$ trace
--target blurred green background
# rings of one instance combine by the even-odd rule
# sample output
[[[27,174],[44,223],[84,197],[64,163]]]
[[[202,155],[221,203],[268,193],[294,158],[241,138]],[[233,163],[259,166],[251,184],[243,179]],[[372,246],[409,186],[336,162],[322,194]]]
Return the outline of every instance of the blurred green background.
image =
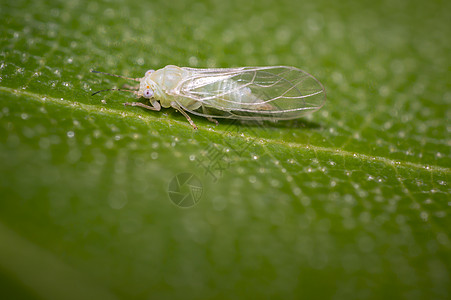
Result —
[[[449,1],[234,1],[16,1],[4,0],[0,6],[0,290],[9,299],[142,299],[299,298],[371,299],[377,298],[442,299],[451,297],[450,184],[451,163],[450,122],[451,85],[450,80],[451,26]],[[145,71],[170,64],[194,67],[217,67],[293,65],[313,74],[325,85],[329,99],[320,111],[299,120],[252,126],[222,120],[217,126],[200,117],[192,117],[200,130],[194,131],[183,116],[173,110],[153,112],[121,105],[133,97],[125,93],[111,92],[90,97],[92,91],[122,85],[127,81],[88,72],[92,69],[141,78]],[[170,202],[167,191],[170,180],[183,171],[197,175],[203,186],[203,196],[195,207],[182,209]],[[215,169],[215,179],[200,162],[222,163],[223,171]]]

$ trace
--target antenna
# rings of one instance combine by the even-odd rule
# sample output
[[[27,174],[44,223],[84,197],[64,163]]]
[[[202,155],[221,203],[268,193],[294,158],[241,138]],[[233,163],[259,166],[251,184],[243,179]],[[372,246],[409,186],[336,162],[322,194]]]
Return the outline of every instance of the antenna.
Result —
[[[93,70],[90,71],[93,73],[97,73],[106,75],[120,78],[131,80],[138,81],[139,83],[140,79],[141,78],[132,78],[119,75],[109,73]]]
[[[97,94],[101,92],[108,91],[124,91],[134,93],[136,93],[136,91],[132,90],[126,89],[110,88],[112,89],[108,89],[100,90],[95,92],[90,96],[95,96],[93,95]]]

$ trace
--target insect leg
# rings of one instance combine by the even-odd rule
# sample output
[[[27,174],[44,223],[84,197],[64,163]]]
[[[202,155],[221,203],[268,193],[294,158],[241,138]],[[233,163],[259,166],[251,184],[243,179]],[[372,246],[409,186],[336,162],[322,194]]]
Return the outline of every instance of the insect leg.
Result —
[[[204,117],[209,121],[215,123],[216,126],[220,123],[216,120],[210,117]],[[208,114],[208,113],[205,107],[203,106],[202,105],[202,110],[204,114]]]
[[[197,130],[198,129],[197,127],[187,113],[175,102],[171,102],[171,107],[172,107],[177,110],[184,115],[193,128]]]
[[[128,103],[128,102],[123,104],[126,106],[136,106],[148,109],[149,110],[155,111],[159,111],[161,110],[161,106],[155,107],[144,104],[140,102],[134,102]]]
[[[206,117],[207,120],[211,122],[215,123],[215,125],[219,125],[219,122],[217,120],[210,117]]]

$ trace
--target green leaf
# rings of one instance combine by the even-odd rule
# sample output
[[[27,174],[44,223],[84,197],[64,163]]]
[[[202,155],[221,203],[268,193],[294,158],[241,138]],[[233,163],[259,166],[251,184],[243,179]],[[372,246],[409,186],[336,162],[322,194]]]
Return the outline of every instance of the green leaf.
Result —
[[[240,298],[261,297],[346,298],[449,298],[451,293],[450,186],[451,147],[450,138],[451,86],[449,80],[451,44],[450,2],[439,1],[263,1],[67,1],[17,1],[1,4],[0,109],[0,287],[12,297],[56,299]],[[219,67],[283,65],[297,66],[317,77],[325,85],[329,99],[320,111],[300,120],[255,124],[220,120],[218,127],[203,118],[192,116],[199,129],[195,132],[181,114],[168,108],[156,113],[122,105],[134,97],[126,93],[111,92],[90,96],[93,91],[125,84],[127,80],[90,73],[91,69],[140,78],[147,69],[157,69],[169,64],[194,67]]]

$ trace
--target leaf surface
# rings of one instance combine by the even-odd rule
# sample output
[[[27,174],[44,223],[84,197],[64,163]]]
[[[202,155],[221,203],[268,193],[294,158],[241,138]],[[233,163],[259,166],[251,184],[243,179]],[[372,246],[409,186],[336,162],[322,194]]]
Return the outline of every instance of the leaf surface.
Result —
[[[450,138],[450,33],[449,3],[437,1],[364,2],[230,1],[113,1],[17,1],[1,4],[0,101],[0,244],[0,277],[7,292],[23,298],[76,299],[246,298],[267,296],[317,298],[450,298],[451,245],[449,228],[451,147]],[[89,73],[92,69],[139,78],[149,69],[157,69],[169,64],[193,67],[222,67],[292,65],[311,73],[323,83],[329,96],[325,106],[313,115],[294,121],[254,124],[220,120],[218,127],[203,118],[192,116],[199,129],[195,132],[181,114],[169,108],[155,113],[122,104],[133,99],[130,94],[113,92],[90,96],[96,90],[123,85],[126,80]],[[180,173],[194,174],[202,186],[192,181],[179,181],[181,194],[203,195],[194,207],[182,209],[170,202],[168,191],[170,182]]]

